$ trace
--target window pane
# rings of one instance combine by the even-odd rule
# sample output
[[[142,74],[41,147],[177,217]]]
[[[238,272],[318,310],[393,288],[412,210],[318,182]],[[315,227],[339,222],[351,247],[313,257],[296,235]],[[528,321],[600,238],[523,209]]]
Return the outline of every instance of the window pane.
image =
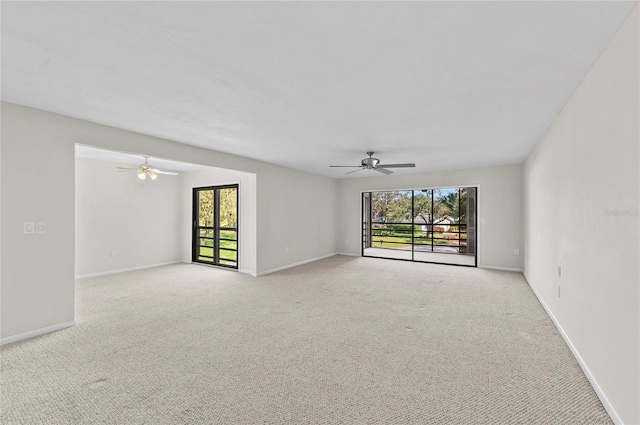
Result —
[[[214,200],[214,190],[198,190],[199,222],[199,226],[210,227],[214,227],[214,213],[215,209]]]
[[[236,188],[229,188],[225,189],[220,189],[220,227],[237,228],[237,192]]]
[[[470,187],[472,188],[461,188],[460,203],[460,214],[461,232],[460,253],[472,254],[472,255],[476,253],[476,231],[475,227],[476,211],[476,188]]]

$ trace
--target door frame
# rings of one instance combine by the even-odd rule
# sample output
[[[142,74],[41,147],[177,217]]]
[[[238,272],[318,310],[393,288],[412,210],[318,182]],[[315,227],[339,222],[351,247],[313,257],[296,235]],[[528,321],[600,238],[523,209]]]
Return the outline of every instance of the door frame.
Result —
[[[196,187],[192,187],[192,199],[191,232],[192,236],[191,241],[191,261],[194,263],[214,267],[220,267],[226,269],[239,270],[240,262],[240,218],[239,213],[240,205],[240,196],[239,183],[226,184]],[[219,189],[236,188],[236,218],[237,222],[235,231],[236,233],[236,257],[235,266],[220,263],[218,246],[220,229],[219,228]],[[199,237],[197,233],[199,228],[197,220],[199,213],[199,202],[197,192],[201,190],[214,190],[215,201],[214,216],[215,229],[214,238],[214,247],[213,251],[214,259],[214,263],[198,260],[198,251],[196,242]]]
[[[480,231],[482,227],[480,225],[481,210],[479,201],[480,197],[480,184],[452,184],[450,185],[426,186],[414,186],[411,188],[388,188],[364,189],[359,191],[359,208],[358,227],[360,236],[358,240],[360,257],[367,258],[376,258],[403,261],[420,262],[428,264],[437,264],[479,268],[481,263],[481,255],[480,242],[481,238]],[[376,192],[415,191],[417,187],[422,190],[434,190],[452,188],[463,188],[465,187],[472,187],[476,189],[475,227],[476,247],[474,265],[467,265],[444,263],[421,261],[415,261],[412,259],[401,259],[380,257],[366,257],[364,254],[364,247],[362,242],[363,230],[363,222],[362,218],[364,209],[363,198],[363,193]],[[413,258],[413,249],[412,251],[412,258]]]

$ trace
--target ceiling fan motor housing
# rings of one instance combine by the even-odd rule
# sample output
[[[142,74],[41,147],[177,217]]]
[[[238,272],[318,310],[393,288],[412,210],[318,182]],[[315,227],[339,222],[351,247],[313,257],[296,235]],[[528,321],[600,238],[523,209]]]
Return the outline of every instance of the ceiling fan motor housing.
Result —
[[[380,162],[379,159],[371,157],[364,159],[361,162],[362,166],[368,168],[366,169],[371,169],[376,168],[377,164]]]

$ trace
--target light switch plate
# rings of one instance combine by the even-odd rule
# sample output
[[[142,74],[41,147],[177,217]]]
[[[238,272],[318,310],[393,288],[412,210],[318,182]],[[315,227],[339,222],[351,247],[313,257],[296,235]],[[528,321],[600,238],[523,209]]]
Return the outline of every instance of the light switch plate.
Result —
[[[24,222],[23,229],[23,233],[26,234],[34,234],[35,232],[35,222]]]
[[[35,233],[38,234],[46,234],[46,223],[44,222],[36,222],[35,227]]]

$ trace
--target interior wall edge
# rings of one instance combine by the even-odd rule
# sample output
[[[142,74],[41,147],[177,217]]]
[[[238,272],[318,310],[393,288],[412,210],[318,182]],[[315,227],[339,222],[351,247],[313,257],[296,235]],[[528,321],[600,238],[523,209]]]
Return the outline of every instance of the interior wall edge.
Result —
[[[317,261],[337,255],[341,255],[335,252],[332,253],[313,258],[296,262],[282,266],[272,269],[256,273],[255,277],[259,277],[280,271],[292,268],[313,262]]]
[[[54,332],[71,327],[76,326],[76,320],[73,321],[65,322],[30,331],[6,337],[0,339],[0,346],[8,344],[43,335]]]
[[[154,264],[144,265],[114,270],[110,270],[80,275],[76,275],[74,279],[79,280],[95,277],[104,276],[122,273],[132,271],[154,268],[159,267],[181,263],[185,262],[181,259],[177,260]]]
[[[497,266],[483,265],[478,265],[477,268],[483,269],[494,270],[505,271],[522,273],[524,269],[520,268],[502,267]]]

